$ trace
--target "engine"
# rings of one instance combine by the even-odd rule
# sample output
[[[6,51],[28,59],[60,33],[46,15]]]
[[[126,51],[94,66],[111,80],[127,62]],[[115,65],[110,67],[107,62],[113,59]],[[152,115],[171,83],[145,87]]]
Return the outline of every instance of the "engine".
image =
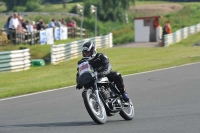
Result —
[[[110,92],[111,94],[110,89],[106,88],[103,86],[100,87],[100,92],[102,96],[104,99],[105,100],[111,97]]]

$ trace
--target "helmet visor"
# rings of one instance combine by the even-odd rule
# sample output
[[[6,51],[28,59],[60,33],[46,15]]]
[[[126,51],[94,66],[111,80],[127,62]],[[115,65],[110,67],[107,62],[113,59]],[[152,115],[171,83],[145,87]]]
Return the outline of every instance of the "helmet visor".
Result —
[[[83,57],[90,57],[92,52],[90,51],[82,51]]]

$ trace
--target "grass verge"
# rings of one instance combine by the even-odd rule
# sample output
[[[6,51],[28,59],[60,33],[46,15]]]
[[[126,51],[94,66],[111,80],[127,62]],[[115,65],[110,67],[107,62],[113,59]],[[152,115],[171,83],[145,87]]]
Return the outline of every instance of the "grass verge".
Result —
[[[200,62],[200,47],[192,47],[191,44],[197,43],[200,33],[188,38],[182,41],[177,44],[170,47],[164,48],[160,47],[154,48],[123,48],[101,49],[97,50],[106,54],[109,58],[113,67],[113,69],[119,71],[123,75],[136,73],[146,71],[169,67],[172,66],[176,66],[189,63],[196,62]],[[77,62],[80,58],[79,58],[62,63],[58,65],[47,65],[43,67],[32,67],[28,71],[16,72],[12,73],[10,72],[0,73],[0,98],[8,97],[30,93],[42,91],[52,89],[69,86],[75,84],[75,76],[76,72]]]
[[[1,46],[0,47],[0,52],[6,51],[19,50],[21,46],[22,47],[25,47],[30,49],[31,59],[44,59],[46,57],[50,57],[50,49],[51,45],[42,45],[38,44],[34,45],[25,44],[27,45],[21,44],[17,45],[7,44],[9,45]],[[75,41],[80,40],[80,38],[69,38],[66,40],[55,40],[54,44],[64,44]]]

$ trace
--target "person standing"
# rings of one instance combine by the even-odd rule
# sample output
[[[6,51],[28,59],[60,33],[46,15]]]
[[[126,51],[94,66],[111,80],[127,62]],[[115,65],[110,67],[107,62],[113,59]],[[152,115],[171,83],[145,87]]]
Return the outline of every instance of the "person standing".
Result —
[[[18,32],[20,33],[24,33],[24,30],[22,25],[23,19],[20,15],[18,18],[19,23],[17,29]]]
[[[153,22],[155,30],[159,25],[159,21],[158,18],[155,18],[154,22]]]
[[[170,21],[167,21],[166,28],[167,34],[171,34],[172,32],[170,24]]]
[[[55,19],[51,19],[53,20],[49,23],[48,28],[55,28],[56,27],[55,24]]]
[[[173,33],[172,32],[170,24],[170,21],[167,21],[163,29],[163,35],[169,34]]]
[[[37,29],[38,31],[46,29],[45,28],[43,24],[43,20],[41,19],[40,19],[37,25]]]
[[[34,31],[33,22],[34,21],[30,21],[30,23],[28,20],[27,32],[28,32],[30,33]]]
[[[12,39],[14,44],[16,44],[16,34],[19,23],[17,12],[16,14],[15,12],[11,20],[10,21],[9,25],[10,35],[11,38],[9,39]]]
[[[5,31],[6,29],[7,39],[10,40],[10,36],[9,27],[10,20],[12,19],[12,16],[9,16],[6,23],[4,25]]]
[[[59,19],[56,23],[56,26],[60,28],[61,27],[62,27],[61,19],[60,21]]]
[[[165,43],[165,39],[164,36],[167,34],[171,34],[172,32],[170,24],[170,20],[169,22],[168,20],[163,28],[162,41],[162,45],[166,44]]]

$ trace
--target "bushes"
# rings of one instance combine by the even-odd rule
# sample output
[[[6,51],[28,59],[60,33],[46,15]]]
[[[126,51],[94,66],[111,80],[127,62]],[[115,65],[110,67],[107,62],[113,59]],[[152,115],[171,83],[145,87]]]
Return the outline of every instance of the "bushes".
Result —
[[[14,12],[22,12],[26,10],[26,7],[22,6],[15,6],[13,9]]]
[[[37,11],[39,9],[40,5],[40,4],[42,0],[3,0],[1,1],[5,2],[6,8],[7,6],[7,11],[25,11],[26,8],[26,11]]]
[[[129,42],[133,42],[134,40],[134,31],[132,26],[131,25],[127,25],[125,28],[118,30],[114,30],[113,33],[113,39],[114,37],[113,41],[114,45],[116,45]]]
[[[26,10],[29,11],[36,11],[40,9],[40,3],[38,2],[32,1],[28,1],[26,5]]]

